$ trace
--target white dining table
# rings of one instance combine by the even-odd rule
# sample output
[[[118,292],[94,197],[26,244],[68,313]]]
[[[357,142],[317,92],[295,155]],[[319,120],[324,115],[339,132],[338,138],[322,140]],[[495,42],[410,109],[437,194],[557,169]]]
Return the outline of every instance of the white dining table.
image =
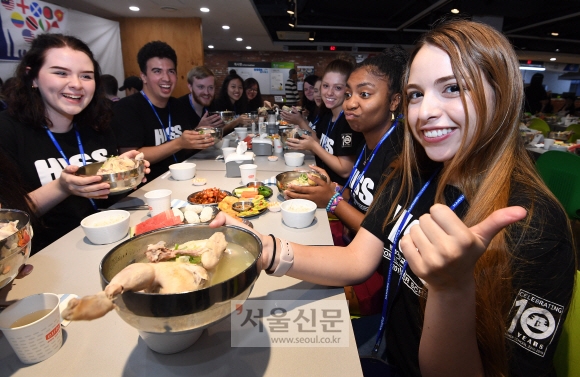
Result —
[[[248,300],[308,300],[314,302],[333,300],[341,303],[341,320],[348,322],[348,343],[343,347],[231,347],[231,321],[229,317],[207,328],[196,343],[184,351],[169,355],[160,354],[150,350],[139,336],[137,330],[126,323],[114,312],[100,319],[86,322],[73,322],[63,328],[64,342],[62,347],[54,356],[37,364],[27,365],[20,362],[4,336],[0,334],[0,376],[66,377],[71,376],[105,376],[109,377],[152,376],[362,376],[356,345],[350,322],[346,299],[342,288],[320,286],[285,276],[278,279],[261,272]],[[105,254],[122,241],[106,245],[95,245],[85,238],[82,228],[78,227],[29,259],[29,263],[35,266],[32,274],[0,290],[0,302],[20,299],[29,295],[44,292],[63,294],[91,295],[100,291],[99,265]],[[219,151],[211,150],[191,158],[197,165],[197,176],[207,179],[207,186],[193,186],[191,180],[177,181],[165,174],[143,186],[119,202],[114,207],[143,203],[143,194],[154,189],[165,188],[172,189],[172,198],[185,200],[189,194],[202,188],[217,187],[230,191],[241,185],[240,178],[227,178],[223,161],[214,160]],[[318,209],[314,223],[303,229],[289,228],[282,223],[280,213],[266,212],[250,220],[257,231],[266,234],[270,233],[293,242],[312,245],[332,245],[332,238],[325,209]],[[256,159],[259,180],[270,178],[273,174],[292,169],[285,166],[280,155],[279,163],[271,163],[265,157]],[[150,217],[146,210],[131,211],[130,222],[132,226]],[[271,186],[274,192],[272,200],[282,200],[275,186]]]

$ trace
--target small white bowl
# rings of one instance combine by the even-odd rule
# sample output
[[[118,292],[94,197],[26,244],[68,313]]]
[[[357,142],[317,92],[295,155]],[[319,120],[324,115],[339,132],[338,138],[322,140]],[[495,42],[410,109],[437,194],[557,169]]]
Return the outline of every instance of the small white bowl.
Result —
[[[120,240],[126,236],[129,230],[129,223],[130,213],[123,210],[109,210],[96,213],[85,218],[81,221],[81,225],[88,239],[95,244],[109,244]]]
[[[170,165],[169,168],[172,177],[176,180],[187,180],[191,179],[195,176],[196,172],[196,164],[194,163],[182,162],[184,163],[179,163]]]
[[[313,201],[302,199],[292,199],[284,202],[280,205],[283,221],[285,225],[294,228],[304,228],[309,226],[313,222],[317,205]]]
[[[284,158],[286,165],[295,167],[300,166],[302,166],[304,162],[304,156],[306,156],[302,153],[296,152],[289,152],[291,153],[286,153],[284,154]]]

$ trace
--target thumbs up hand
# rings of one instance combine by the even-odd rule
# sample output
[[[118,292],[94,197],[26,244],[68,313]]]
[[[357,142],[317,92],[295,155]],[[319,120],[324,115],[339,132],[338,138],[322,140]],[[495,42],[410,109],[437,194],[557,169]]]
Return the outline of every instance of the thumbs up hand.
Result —
[[[476,262],[486,250],[492,239],[505,227],[524,218],[527,212],[521,207],[507,207],[494,212],[480,223],[470,228],[465,225],[449,207],[441,204],[436,204],[430,208],[430,213],[420,217],[419,224],[411,227],[408,233],[400,240],[400,247],[410,267],[414,273],[428,284],[429,290],[435,289],[440,290],[459,288],[473,281],[473,273]]]

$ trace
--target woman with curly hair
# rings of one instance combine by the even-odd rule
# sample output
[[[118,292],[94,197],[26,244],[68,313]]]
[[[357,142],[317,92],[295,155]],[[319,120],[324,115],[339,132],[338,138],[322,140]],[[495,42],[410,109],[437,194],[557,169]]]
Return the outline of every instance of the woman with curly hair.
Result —
[[[109,156],[118,155],[116,140],[109,126],[110,116],[110,105],[105,97],[100,78],[100,68],[88,46],[78,38],[57,34],[41,34],[33,42],[30,49],[17,67],[13,84],[9,87],[8,98],[10,106],[7,111],[0,113],[0,147],[20,172],[30,196],[45,227],[35,229],[33,252],[39,250],[78,226],[80,220],[97,210],[98,206],[108,206],[107,202],[94,199],[106,199],[109,193],[109,184],[100,182],[100,176],[83,177],[75,176],[78,167],[90,163],[105,161]],[[132,151],[126,154],[134,157],[138,152]]]

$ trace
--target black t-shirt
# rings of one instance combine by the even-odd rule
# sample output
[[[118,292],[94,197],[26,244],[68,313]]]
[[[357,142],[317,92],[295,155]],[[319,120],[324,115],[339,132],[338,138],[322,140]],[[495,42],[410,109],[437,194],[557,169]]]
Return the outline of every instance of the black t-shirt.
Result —
[[[321,144],[326,151],[335,156],[344,156],[355,155],[357,151],[364,143],[364,138],[362,133],[353,131],[350,127],[343,114],[334,122],[332,122],[332,113],[329,111],[321,117],[317,123],[316,132]],[[325,169],[328,173],[331,181],[336,182],[343,186],[346,182],[346,178],[341,177],[333,171],[317,156],[315,155],[316,165]]]
[[[170,140],[179,138],[185,130],[191,130],[195,128],[195,123],[188,112],[189,104],[185,106],[175,98],[171,97],[165,108],[155,108],[158,118],[148,102],[141,93],[136,93],[117,102],[113,109],[114,113],[112,121],[112,127],[117,137],[119,147],[133,147],[137,149],[143,147],[158,146],[167,141],[167,131]],[[151,165],[151,173],[147,176],[148,180],[152,180],[168,170],[169,165],[185,160],[193,154],[196,150],[181,150],[173,156],[169,156],[163,160]],[[169,115],[171,111],[171,131],[169,131]]]
[[[229,98],[222,99],[218,98],[214,100],[212,106],[212,110],[219,111],[233,111],[237,115],[243,114],[247,112],[246,109],[246,102],[243,97],[237,101],[233,105]]]
[[[529,209],[533,204],[534,214],[530,224],[536,231],[529,232],[534,239],[521,239],[521,221],[508,228],[514,244],[511,251],[514,262],[512,267],[514,292],[513,305],[508,320],[506,337],[506,344],[511,353],[509,363],[511,376],[555,376],[552,360],[571,297],[575,271],[573,250],[564,212],[547,198],[531,203],[530,199],[519,194],[515,188],[508,205],[519,205]],[[421,335],[422,319],[420,300],[426,298],[427,293],[423,283],[408,267],[397,294],[391,293],[389,300],[390,315],[385,332],[386,351],[383,357],[399,368],[404,376],[420,376],[418,352]],[[381,229],[391,203],[390,197],[392,192],[390,184],[379,196],[376,204],[369,211],[361,226],[384,242],[382,266],[385,279],[388,273],[393,239],[399,224]],[[420,216],[428,212],[435,199],[436,182],[432,182],[411,212],[402,235],[407,232],[410,224],[417,223]],[[401,270],[405,260],[401,252],[397,249],[389,291],[395,293]],[[444,191],[445,202],[450,206],[462,193],[453,186],[447,186]],[[469,208],[465,200],[455,211],[461,219]],[[415,193],[423,186],[415,184]]]
[[[33,128],[20,123],[3,111],[0,115],[0,147],[19,169],[22,177],[27,185],[26,189],[30,192],[58,178],[66,163],[44,129]],[[83,218],[95,212],[89,200],[78,196],[70,196],[41,217],[46,228],[36,229],[32,244],[33,252],[40,250],[78,226]],[[117,144],[114,135],[110,129],[102,132],[98,132],[89,127],[78,124],[77,126],[84,150],[87,164],[106,160],[108,156],[117,155]],[[75,131],[74,129],[66,133],[53,133],[55,138],[72,165],[83,166]],[[111,196],[111,200],[94,200],[98,207],[107,208],[115,198]]]
[[[186,113],[191,122],[193,127],[196,128],[201,120],[201,118],[196,112],[192,106],[190,102],[189,94],[187,94],[178,98],[177,99],[177,100],[185,113]],[[208,109],[204,108],[203,112],[209,111]]]
[[[376,192],[380,186],[383,177],[389,166],[398,156],[401,150],[404,131],[404,124],[400,121],[396,127],[383,143],[377,150],[375,155],[370,162],[370,166],[367,169],[364,175],[359,181],[356,190],[353,186],[366,165],[365,159],[370,159],[373,151],[367,148],[365,143],[360,150],[358,155],[359,157],[362,150],[366,149],[358,165],[354,166],[355,172],[349,184],[350,194],[351,198],[349,203],[361,213],[366,213],[372,202]]]

